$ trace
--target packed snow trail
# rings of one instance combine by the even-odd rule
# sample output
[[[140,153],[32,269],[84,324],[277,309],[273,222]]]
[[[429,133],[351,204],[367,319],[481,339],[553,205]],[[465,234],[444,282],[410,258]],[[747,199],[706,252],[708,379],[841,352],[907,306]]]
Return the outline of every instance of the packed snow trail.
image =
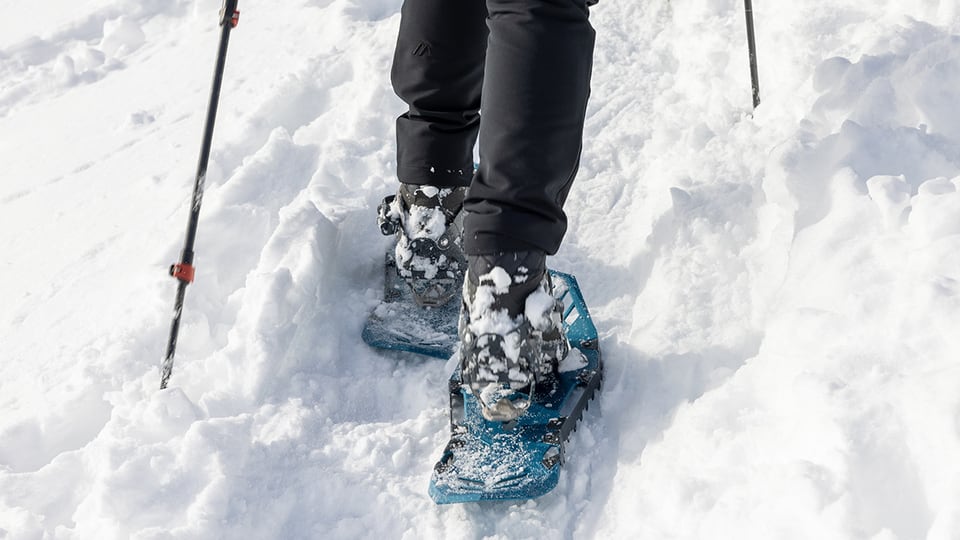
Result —
[[[954,0],[847,0],[755,6],[763,104],[752,116],[742,4],[733,0],[603,1],[592,10],[598,42],[582,169],[569,200],[570,232],[552,267],[576,274],[600,332],[607,366],[605,390],[568,446],[568,461],[556,491],[533,502],[436,507],[425,492],[431,469],[447,437],[446,383],[452,364],[372,351],[358,337],[367,312],[379,300],[384,242],[375,227],[375,204],[395,188],[393,119],[402,109],[387,79],[399,16],[399,0],[322,0],[281,7],[241,3],[241,26],[233,33],[197,246],[198,281],[190,287],[171,389],[156,391],[175,284],[165,273],[180,247],[217,35],[217,2],[51,1],[42,18],[23,0],[0,0],[0,153],[4,163],[0,196],[0,464],[0,538],[809,538],[950,540],[960,536],[960,370],[954,321],[960,317],[960,118],[955,111],[960,80],[960,13]]]

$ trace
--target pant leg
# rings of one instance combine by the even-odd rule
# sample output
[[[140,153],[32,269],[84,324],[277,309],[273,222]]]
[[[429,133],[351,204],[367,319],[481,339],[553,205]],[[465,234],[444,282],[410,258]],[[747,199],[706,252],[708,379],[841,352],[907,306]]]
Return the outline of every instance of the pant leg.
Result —
[[[395,92],[410,108],[396,120],[398,176],[403,183],[449,187],[469,185],[473,174],[473,150],[479,130],[479,114],[487,39],[486,6],[483,0],[405,0],[402,7],[400,28],[391,76]]]
[[[466,253],[474,255],[536,249],[552,254],[558,250],[568,224],[562,208],[579,165],[586,106],[589,92],[595,34],[589,22],[585,0],[487,0],[489,35],[482,95],[482,120],[480,130],[480,167],[467,193],[464,244]]]

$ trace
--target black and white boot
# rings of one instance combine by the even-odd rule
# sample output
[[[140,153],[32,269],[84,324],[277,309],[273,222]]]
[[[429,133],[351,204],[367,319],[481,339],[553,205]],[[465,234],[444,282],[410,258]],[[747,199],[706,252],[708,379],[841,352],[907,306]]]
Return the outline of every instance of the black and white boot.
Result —
[[[487,256],[467,256],[468,268],[463,288],[463,302],[459,324],[462,381],[479,400],[484,418],[491,421],[509,422],[524,414],[539,393],[549,392],[555,382],[558,366],[570,349],[562,330],[563,303],[554,297],[551,279],[545,264],[545,255],[541,251],[503,253]]]
[[[386,197],[379,207],[378,223],[384,235],[396,235],[395,261],[398,273],[410,286],[418,303],[427,307],[439,307],[453,299],[460,291],[466,268],[466,262],[462,247],[463,203],[466,187],[444,188],[407,184],[401,184],[397,195]]]

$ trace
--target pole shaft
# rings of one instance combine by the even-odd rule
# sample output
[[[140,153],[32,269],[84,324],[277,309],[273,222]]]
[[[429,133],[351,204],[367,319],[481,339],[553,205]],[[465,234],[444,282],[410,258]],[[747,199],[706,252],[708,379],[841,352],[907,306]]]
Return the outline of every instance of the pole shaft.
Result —
[[[192,267],[194,259],[194,249],[203,195],[222,83],[230,32],[235,24],[234,16],[237,11],[238,0],[225,0],[221,13],[221,33],[216,63],[196,174],[188,223],[184,245],[179,264]],[[174,306],[174,313],[166,352],[161,368],[161,390],[166,388],[172,372],[186,288],[190,281],[180,278]]]
[[[760,105],[760,98],[759,79],[756,46],[753,15],[752,0],[744,0],[749,56],[751,77],[752,91],[753,107],[756,108]]]

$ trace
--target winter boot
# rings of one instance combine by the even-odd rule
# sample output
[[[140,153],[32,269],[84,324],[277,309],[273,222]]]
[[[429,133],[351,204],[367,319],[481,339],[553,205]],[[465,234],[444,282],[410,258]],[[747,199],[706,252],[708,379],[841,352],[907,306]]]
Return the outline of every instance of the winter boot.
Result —
[[[459,324],[462,381],[480,401],[483,416],[490,421],[510,422],[523,414],[539,394],[550,392],[555,385],[558,366],[570,349],[562,329],[563,304],[554,297],[551,278],[545,267],[545,253],[529,251],[481,256],[468,256],[468,268],[463,288],[463,302]]]
[[[398,273],[411,287],[416,301],[423,307],[438,307],[444,305],[460,292],[466,265],[462,247],[462,208],[466,187],[442,188],[401,183],[397,196],[388,196],[380,205],[378,222],[384,235],[396,235],[395,261]]]

